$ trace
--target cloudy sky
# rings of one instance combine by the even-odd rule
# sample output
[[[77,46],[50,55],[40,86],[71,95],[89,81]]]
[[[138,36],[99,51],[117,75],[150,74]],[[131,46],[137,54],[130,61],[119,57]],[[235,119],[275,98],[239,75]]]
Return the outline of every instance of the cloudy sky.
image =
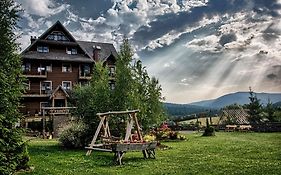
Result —
[[[30,36],[38,36],[59,19],[77,40],[87,40],[113,43],[118,49],[124,35],[128,37],[135,51],[135,58],[141,59],[151,75],[159,79],[163,89],[163,94],[168,102],[187,103],[204,99],[215,98],[227,93],[239,91],[247,91],[250,85],[255,92],[281,92],[281,0],[78,0],[16,0],[23,8],[22,18],[19,23],[20,29],[18,33],[21,37],[19,41],[24,49],[28,45]]]

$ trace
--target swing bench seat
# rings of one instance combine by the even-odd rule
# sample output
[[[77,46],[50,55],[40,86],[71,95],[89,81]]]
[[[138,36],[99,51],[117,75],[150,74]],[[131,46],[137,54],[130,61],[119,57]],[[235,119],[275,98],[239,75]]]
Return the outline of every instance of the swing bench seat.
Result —
[[[92,150],[100,151],[105,152],[113,152],[112,149],[107,149],[95,147],[85,147],[85,149]]]

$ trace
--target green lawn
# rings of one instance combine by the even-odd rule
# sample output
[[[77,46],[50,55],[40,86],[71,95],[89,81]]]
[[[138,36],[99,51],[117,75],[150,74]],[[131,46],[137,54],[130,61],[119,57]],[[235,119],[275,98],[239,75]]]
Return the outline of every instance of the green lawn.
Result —
[[[98,152],[94,152],[89,156],[85,156],[86,150],[65,150],[59,147],[57,141],[53,140],[33,140],[29,142],[29,151],[31,158],[30,164],[35,167],[34,171],[30,173],[20,173],[23,174],[57,174],[66,175],[71,174],[75,175],[86,174],[125,174],[129,175],[134,174],[215,174],[247,174],[251,175],[256,174],[281,174],[281,133],[230,133],[218,132],[215,137],[203,137],[199,134],[193,134],[187,135],[188,141],[174,142],[169,142],[163,143],[173,148],[166,150],[157,150],[156,154],[156,159],[143,159],[141,152],[134,152],[127,153],[123,159],[124,165],[120,166],[114,165],[112,161],[113,153]]]

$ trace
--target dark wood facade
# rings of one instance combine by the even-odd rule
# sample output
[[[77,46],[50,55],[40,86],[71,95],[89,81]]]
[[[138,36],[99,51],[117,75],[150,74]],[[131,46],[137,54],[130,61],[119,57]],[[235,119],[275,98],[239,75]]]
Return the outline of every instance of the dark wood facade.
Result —
[[[27,80],[26,85],[26,91],[23,96],[21,112],[25,115],[29,116],[40,115],[42,114],[42,107],[67,107],[68,93],[77,84],[83,85],[91,79],[92,69],[97,61],[101,61],[108,66],[110,75],[114,76],[115,72],[115,63],[117,54],[113,44],[105,43],[81,41],[77,41],[67,30],[62,24],[58,21],[44,33],[39,38],[31,37],[31,43],[29,47],[21,53],[23,61],[22,70]]]

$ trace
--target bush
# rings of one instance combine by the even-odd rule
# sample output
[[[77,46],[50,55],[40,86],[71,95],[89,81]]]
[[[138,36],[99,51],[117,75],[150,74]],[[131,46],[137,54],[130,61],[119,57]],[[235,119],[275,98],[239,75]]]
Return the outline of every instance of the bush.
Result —
[[[149,135],[145,135],[143,138],[144,141],[148,142],[155,141],[156,137],[154,135],[150,134]]]
[[[211,126],[210,126],[206,128],[203,134],[203,136],[214,136],[215,134],[215,129]]]
[[[0,135],[2,136],[0,140],[0,174],[3,175],[8,175],[12,174],[16,171],[23,169],[28,169],[29,167],[28,163],[29,159],[29,158],[26,145],[21,139],[21,135],[19,129],[15,128],[13,128],[9,130],[5,130],[0,126]],[[0,117],[1,119],[1,114]]]
[[[207,117],[206,120],[206,124],[207,126],[202,136],[214,136],[215,134],[215,129],[211,126],[209,125],[209,121]]]
[[[85,146],[86,144],[87,127],[81,122],[77,122],[79,123],[73,123],[71,124],[63,130],[61,134],[60,133],[59,141],[63,147],[64,146],[66,148],[81,148]]]

